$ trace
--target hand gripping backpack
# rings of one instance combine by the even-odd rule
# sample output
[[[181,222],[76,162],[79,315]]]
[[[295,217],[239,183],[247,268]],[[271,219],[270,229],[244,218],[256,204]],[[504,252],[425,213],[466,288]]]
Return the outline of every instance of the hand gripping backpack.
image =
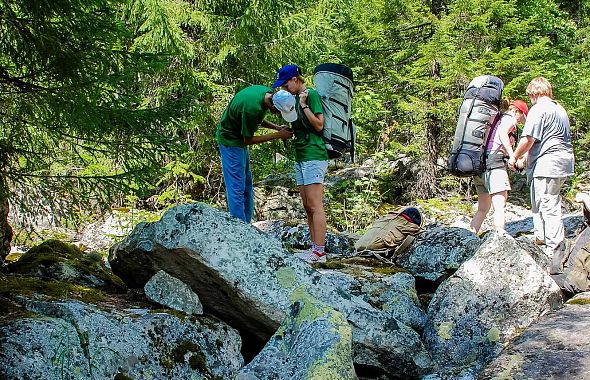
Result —
[[[452,147],[448,162],[448,168],[451,174],[461,177],[477,176],[482,174],[486,169],[485,147],[490,130],[500,117],[500,108],[504,84],[500,78],[489,75],[475,77],[469,84],[458,112],[458,118]]]
[[[414,207],[406,207],[405,206],[397,209],[376,220],[366,233],[355,243],[355,249],[358,255],[370,255],[390,260],[404,252],[410,247],[418,233],[422,231],[423,218],[418,209]]]

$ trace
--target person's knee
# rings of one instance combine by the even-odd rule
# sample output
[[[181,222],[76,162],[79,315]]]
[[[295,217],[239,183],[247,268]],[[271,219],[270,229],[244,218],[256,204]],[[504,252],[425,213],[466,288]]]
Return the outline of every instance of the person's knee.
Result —
[[[486,214],[488,213],[490,209],[490,204],[488,203],[484,203],[486,204],[479,203],[477,212],[479,213]]]
[[[312,204],[308,204],[305,208],[307,212],[313,215],[318,214],[323,212],[323,205],[320,203],[310,203]]]

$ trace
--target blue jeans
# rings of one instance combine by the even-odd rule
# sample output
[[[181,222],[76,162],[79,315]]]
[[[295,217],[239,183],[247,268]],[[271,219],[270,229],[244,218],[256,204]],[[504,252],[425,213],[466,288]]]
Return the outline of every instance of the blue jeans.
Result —
[[[231,215],[248,223],[251,221],[254,210],[254,200],[253,183],[248,148],[246,147],[232,147],[218,144],[221,156],[222,169],[226,190],[226,194],[228,209]]]

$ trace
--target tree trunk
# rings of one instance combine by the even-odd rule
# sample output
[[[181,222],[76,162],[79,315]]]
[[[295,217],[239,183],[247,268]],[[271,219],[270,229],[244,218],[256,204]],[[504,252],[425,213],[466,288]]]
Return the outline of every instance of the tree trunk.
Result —
[[[437,160],[439,156],[439,150],[440,138],[442,127],[442,123],[438,116],[432,113],[427,116],[426,127],[426,139],[424,146],[427,156],[422,158],[421,169],[418,175],[418,179],[415,190],[415,195],[422,198],[432,198],[439,194],[439,189],[436,181],[438,172],[437,165]],[[430,69],[430,75],[433,81],[440,80],[440,64],[434,59]],[[430,93],[429,109],[436,109],[438,106],[437,94]]]
[[[9,206],[8,197],[8,191],[7,184],[4,177],[0,174],[0,262],[3,262],[5,258],[10,252],[10,245],[12,238],[13,234],[12,229],[8,221]]]
[[[416,186],[416,195],[422,198],[432,198],[439,194],[439,189],[437,185],[437,177],[438,169],[436,164],[439,153],[438,144],[440,140],[441,122],[436,117],[431,116],[427,122],[426,129],[426,139],[425,143],[426,157],[422,160],[421,169],[418,176],[418,180]]]

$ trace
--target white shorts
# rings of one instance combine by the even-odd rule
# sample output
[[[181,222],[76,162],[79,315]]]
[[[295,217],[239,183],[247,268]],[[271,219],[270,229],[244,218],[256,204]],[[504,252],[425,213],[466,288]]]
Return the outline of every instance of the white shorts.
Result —
[[[488,170],[483,173],[480,177],[474,177],[474,182],[476,186],[478,193],[496,194],[497,193],[511,190],[508,174],[505,168],[498,168],[496,169]]]
[[[309,161],[299,162],[295,164],[295,174],[296,184],[299,186],[303,185],[318,184],[323,184],[325,175],[327,171],[328,161],[315,160]]]

